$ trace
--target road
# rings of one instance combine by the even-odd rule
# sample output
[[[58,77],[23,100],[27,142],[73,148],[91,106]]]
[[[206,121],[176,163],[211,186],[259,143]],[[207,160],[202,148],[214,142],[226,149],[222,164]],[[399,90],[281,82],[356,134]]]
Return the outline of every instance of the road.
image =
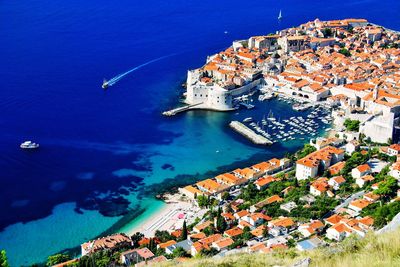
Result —
[[[326,218],[330,216],[334,213],[336,213],[342,208],[346,206],[352,201],[355,199],[356,199],[363,195],[366,192],[363,190],[353,194],[349,197],[343,202],[337,206],[336,206],[334,210],[329,212],[325,215],[324,214],[323,218]]]

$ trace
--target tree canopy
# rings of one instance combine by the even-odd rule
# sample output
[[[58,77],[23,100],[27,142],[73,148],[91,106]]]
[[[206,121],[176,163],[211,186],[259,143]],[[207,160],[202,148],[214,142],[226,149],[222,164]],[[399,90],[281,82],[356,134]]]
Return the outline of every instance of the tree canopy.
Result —
[[[71,260],[71,257],[69,255],[65,254],[54,254],[56,255],[49,256],[46,264],[47,266],[51,266]]]
[[[1,250],[0,253],[0,267],[9,267],[9,265],[7,259],[6,252],[5,250]]]
[[[357,120],[346,119],[344,123],[344,125],[346,128],[346,130],[351,131],[359,131],[359,128],[360,122],[361,121]]]

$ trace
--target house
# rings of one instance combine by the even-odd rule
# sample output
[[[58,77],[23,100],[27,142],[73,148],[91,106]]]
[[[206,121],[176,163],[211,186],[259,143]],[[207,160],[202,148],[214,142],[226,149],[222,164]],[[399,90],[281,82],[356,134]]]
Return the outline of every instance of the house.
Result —
[[[166,248],[176,244],[178,243],[174,240],[170,240],[168,241],[167,241],[163,243],[158,244],[157,247],[159,249],[166,249]]]
[[[339,241],[343,240],[345,237],[349,236],[352,232],[353,231],[349,228],[343,223],[338,223],[334,225],[327,230],[326,235],[327,238],[332,240]]]
[[[230,238],[228,237],[219,240],[212,243],[212,247],[216,248],[219,251],[226,249],[235,242]]]
[[[400,144],[393,144],[389,146],[388,149],[387,154],[390,156],[397,156],[400,152]]]
[[[239,220],[240,219],[243,217],[248,215],[249,213],[250,215],[250,212],[246,210],[242,210],[234,214],[234,217]]]
[[[199,241],[193,243],[191,247],[191,255],[194,256],[202,250],[202,249],[209,250],[211,245],[215,242],[222,239],[223,238],[221,234],[216,234],[209,236],[199,240]]]
[[[344,219],[343,217],[337,214],[334,214],[332,215],[326,219],[325,218],[325,223],[328,225],[334,225],[338,223],[343,219]]]
[[[256,213],[252,213],[245,216],[240,219],[243,220],[249,223],[253,228],[258,226],[262,224],[267,221],[270,221],[272,218],[264,214],[258,212]]]
[[[345,147],[346,151],[346,153],[348,153],[350,155],[354,152],[359,150],[360,146],[360,145],[359,141],[355,140],[351,140],[353,141],[348,142]]]
[[[191,185],[189,185],[182,188],[179,188],[179,192],[188,197],[188,198],[195,199],[200,195],[204,195],[205,193],[196,188]]]
[[[305,237],[308,237],[316,233],[318,233],[322,231],[324,227],[324,224],[319,220],[312,220],[310,223],[306,223],[299,226],[298,229],[301,234]]]
[[[230,173],[227,173],[216,176],[215,178],[218,183],[223,184],[229,186],[233,186],[242,184],[246,182],[247,182],[247,180],[242,178],[238,178],[238,177]]]
[[[224,236],[228,237],[233,238],[240,236],[243,232],[243,230],[237,227],[236,227],[229,229],[224,232]]]
[[[364,187],[365,184],[374,180],[374,177],[371,175],[365,175],[361,177],[356,179],[356,183],[360,188]]]
[[[279,202],[283,201],[283,199],[277,195],[272,195],[274,196],[269,197],[266,199],[257,203],[251,207],[250,208],[251,211],[256,211],[254,210],[260,209],[267,205],[275,202]]]
[[[342,176],[337,176],[330,178],[328,182],[328,184],[332,187],[333,187],[334,190],[339,190],[340,186],[346,182],[345,178]]]
[[[151,259],[155,256],[149,249],[145,247],[146,248],[135,249],[129,250],[121,253],[120,260],[122,263],[128,266],[144,261],[147,261]]]
[[[166,247],[165,246],[165,250],[166,254],[172,254],[175,249],[179,248],[183,248],[186,252],[190,253],[193,242],[189,240],[183,240],[179,242]]]
[[[361,178],[363,176],[371,173],[371,169],[369,165],[368,164],[364,164],[352,169],[351,175],[352,174],[353,179]]]
[[[277,219],[273,220],[269,222],[268,221],[268,226],[271,227],[279,227],[290,228],[295,225],[295,223],[292,219],[288,217],[284,217],[282,216]]]
[[[320,170],[324,170],[336,163],[344,159],[344,150],[331,146],[327,146],[323,148],[308,155],[301,159],[296,162],[296,178],[299,180],[303,180],[316,177],[319,171]]]
[[[135,267],[151,266],[155,266],[161,263],[162,262],[166,262],[168,260],[165,256],[161,255],[162,256],[155,257],[147,261],[143,261],[135,265]]]
[[[293,201],[280,205],[280,209],[284,210],[288,212],[290,212],[297,207],[297,204],[294,202]]]
[[[351,202],[350,203],[348,207],[353,210],[357,212],[361,212],[362,210],[363,209],[371,204],[371,202],[367,200],[363,199],[359,199]]]
[[[210,179],[207,179],[196,183],[196,186],[201,190],[199,191],[205,192],[211,194],[216,194],[225,191],[229,189],[229,186],[221,184],[214,180]]]
[[[263,190],[271,183],[275,181],[280,180],[272,176],[264,176],[259,178],[258,178],[254,183],[257,189],[259,190]]]
[[[103,250],[109,250],[118,249],[118,248],[132,245],[132,241],[129,237],[122,233],[118,233],[108,236],[104,237],[91,241],[82,244],[81,247],[81,255],[84,256],[89,254],[92,253]]]
[[[260,238],[264,236],[264,230],[265,232],[268,228],[264,225],[261,225],[259,226],[253,230],[251,232],[253,236],[258,237]]]
[[[398,180],[400,180],[400,162],[398,161],[393,164],[392,164],[390,168],[389,175],[397,179]]]
[[[309,194],[304,196],[303,196],[298,200],[305,202],[309,205],[316,201],[315,197],[313,195]]]
[[[339,174],[342,169],[344,168],[346,163],[343,161],[339,161],[341,162],[338,162],[328,168],[329,171],[332,176],[335,175]]]
[[[379,195],[372,192],[369,192],[365,194],[364,193],[363,198],[366,200],[372,203],[376,202],[380,197]]]
[[[328,183],[328,179],[324,177],[320,177],[322,178],[319,178],[311,184],[310,189],[310,193],[315,196],[320,196],[324,194],[328,189],[329,187]]]
[[[193,227],[193,231],[197,233],[200,233],[201,232],[206,228],[212,225],[212,221],[210,221],[208,220]]]

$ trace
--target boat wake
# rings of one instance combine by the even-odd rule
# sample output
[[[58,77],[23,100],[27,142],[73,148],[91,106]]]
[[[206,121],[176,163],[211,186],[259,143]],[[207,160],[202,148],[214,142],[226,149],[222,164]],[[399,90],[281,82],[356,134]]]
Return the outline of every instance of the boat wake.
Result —
[[[151,60],[146,62],[131,69],[114,77],[107,81],[107,85],[109,86],[113,86],[115,84],[127,75],[137,70],[150,64],[161,60],[175,55],[178,53],[174,53],[172,54],[167,55]]]

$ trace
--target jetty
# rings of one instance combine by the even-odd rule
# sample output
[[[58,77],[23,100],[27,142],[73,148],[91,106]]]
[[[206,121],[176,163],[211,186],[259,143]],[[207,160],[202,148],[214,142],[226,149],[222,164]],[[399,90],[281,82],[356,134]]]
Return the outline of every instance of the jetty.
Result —
[[[271,145],[273,142],[263,136],[258,134],[251,129],[246,126],[240,122],[238,121],[231,121],[229,125],[234,130],[247,138],[255,144],[262,145]]]
[[[201,103],[191,104],[193,105],[188,105],[180,107],[166,111],[163,112],[162,115],[167,116],[173,116],[181,112],[186,111],[192,109],[192,108],[200,105],[204,103],[202,101]]]

